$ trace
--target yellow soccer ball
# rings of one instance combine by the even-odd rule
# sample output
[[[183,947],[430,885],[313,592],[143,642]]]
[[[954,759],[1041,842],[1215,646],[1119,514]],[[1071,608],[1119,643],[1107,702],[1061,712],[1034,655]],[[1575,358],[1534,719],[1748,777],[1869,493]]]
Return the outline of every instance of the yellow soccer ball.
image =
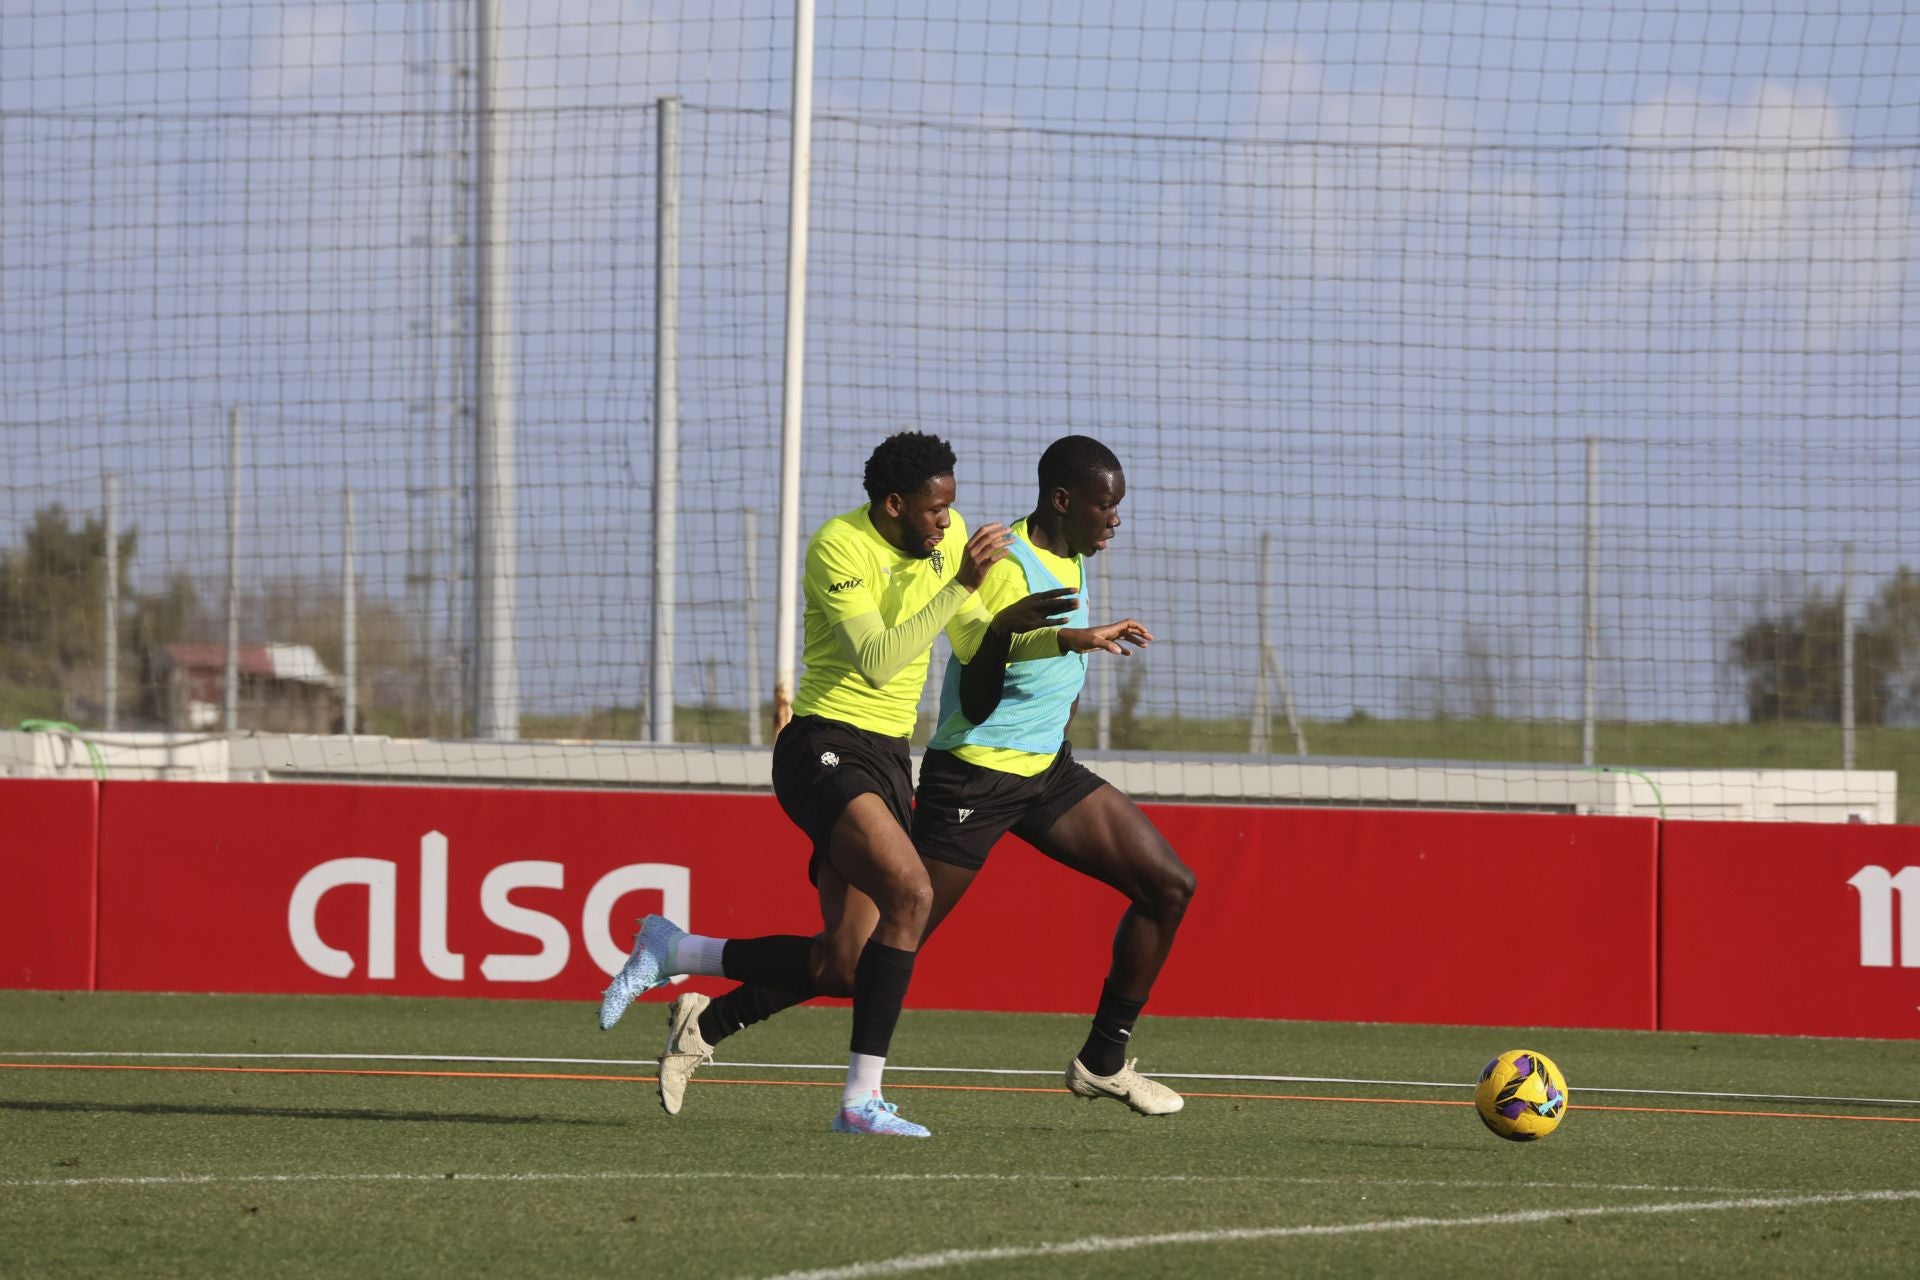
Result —
[[[1538,1052],[1523,1049],[1504,1052],[1484,1066],[1474,1095],[1477,1114],[1489,1130],[1502,1138],[1514,1141],[1529,1141],[1548,1136],[1558,1127],[1565,1114],[1568,1097],[1566,1081],[1556,1063]]]

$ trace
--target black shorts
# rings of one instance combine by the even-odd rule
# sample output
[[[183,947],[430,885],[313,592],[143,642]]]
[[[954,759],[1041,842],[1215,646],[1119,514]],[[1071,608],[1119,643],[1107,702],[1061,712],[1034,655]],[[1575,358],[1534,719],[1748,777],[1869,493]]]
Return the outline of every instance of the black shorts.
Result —
[[[772,777],[775,794],[786,814],[813,842],[808,877],[817,881],[817,863],[825,856],[832,831],[847,806],[861,794],[879,794],[905,832],[911,824],[912,768],[907,739],[886,736],[837,720],[808,715],[793,717],[778,735],[773,752]]]
[[[1057,820],[1093,791],[1108,784],[1074,759],[1069,744],[1065,743],[1047,770],[1028,778],[970,764],[947,751],[930,749],[923,756],[911,832],[921,857],[978,870],[1000,838],[1009,831],[1033,843],[1043,836]]]

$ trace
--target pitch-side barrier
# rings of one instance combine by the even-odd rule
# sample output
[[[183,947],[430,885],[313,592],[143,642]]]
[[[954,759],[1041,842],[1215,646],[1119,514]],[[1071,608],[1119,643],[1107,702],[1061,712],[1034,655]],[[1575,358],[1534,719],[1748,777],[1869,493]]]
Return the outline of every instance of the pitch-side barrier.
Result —
[[[1150,801],[1143,806],[1197,873],[1200,887],[1151,1006],[1157,1014],[1920,1037],[1920,827],[1701,821],[1543,813]],[[665,911],[700,932],[725,936],[812,931],[818,921],[805,877],[806,846],[769,795],[747,791],[418,785],[127,781],[0,780],[0,985],[31,988],[490,996],[594,1001],[644,911]],[[1008,839],[922,958],[911,1002],[921,1008],[1083,1011],[1096,1000],[1122,898]]]

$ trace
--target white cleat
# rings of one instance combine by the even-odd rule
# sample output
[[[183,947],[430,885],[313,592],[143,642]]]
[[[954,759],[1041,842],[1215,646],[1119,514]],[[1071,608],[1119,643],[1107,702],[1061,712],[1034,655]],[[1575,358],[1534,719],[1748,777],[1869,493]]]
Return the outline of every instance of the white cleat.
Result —
[[[678,996],[668,1007],[668,1037],[659,1061],[658,1086],[661,1105],[669,1116],[679,1114],[687,1085],[698,1067],[712,1060],[713,1048],[705,1042],[699,1028],[699,1016],[710,1002],[707,996],[695,992]]]
[[[1120,1071],[1110,1076],[1098,1076],[1087,1070],[1076,1057],[1067,1067],[1065,1077],[1067,1087],[1072,1094],[1087,1099],[1110,1098],[1122,1102],[1142,1116],[1171,1115],[1184,1107],[1184,1098],[1172,1089],[1140,1074],[1134,1069],[1138,1059],[1128,1059]]]

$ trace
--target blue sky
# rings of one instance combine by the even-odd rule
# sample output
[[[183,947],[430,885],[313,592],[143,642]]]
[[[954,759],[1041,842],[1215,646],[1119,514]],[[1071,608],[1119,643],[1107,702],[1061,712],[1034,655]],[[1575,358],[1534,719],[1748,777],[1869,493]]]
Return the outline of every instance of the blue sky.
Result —
[[[1920,559],[1916,247],[1920,247],[1920,17],[1882,3],[1147,3],[831,4],[819,21],[805,524],[858,502],[858,464],[878,437],[908,424],[947,434],[961,451],[961,508],[975,519],[1024,511],[1032,456],[1065,429],[1107,437],[1130,464],[1132,521],[1104,566],[1103,601],[1155,624],[1148,705],[1193,715],[1230,714],[1249,700],[1258,534],[1277,544],[1275,632],[1307,715],[1394,714],[1455,699],[1467,649],[1497,652],[1506,713],[1577,713],[1584,437],[1603,439],[1603,707],[1642,718],[1723,716],[1735,709],[1718,658],[1730,628],[1764,596],[1832,579],[1849,541],[1867,578]],[[442,577],[460,572],[459,306],[459,4],[0,3],[0,402],[8,443],[0,518],[15,528],[47,500],[94,509],[105,471],[122,473],[147,583],[181,565],[218,581],[225,405],[244,403],[251,431],[249,576],[332,575],[340,486],[358,489],[369,589],[402,596],[409,555]],[[649,575],[654,98],[686,101],[682,369],[685,695],[744,700],[740,510],[760,510],[758,636],[770,662],[790,44],[787,4],[505,3],[519,387],[522,681],[530,707],[632,702],[643,682]],[[430,605],[457,614],[463,586]]]

